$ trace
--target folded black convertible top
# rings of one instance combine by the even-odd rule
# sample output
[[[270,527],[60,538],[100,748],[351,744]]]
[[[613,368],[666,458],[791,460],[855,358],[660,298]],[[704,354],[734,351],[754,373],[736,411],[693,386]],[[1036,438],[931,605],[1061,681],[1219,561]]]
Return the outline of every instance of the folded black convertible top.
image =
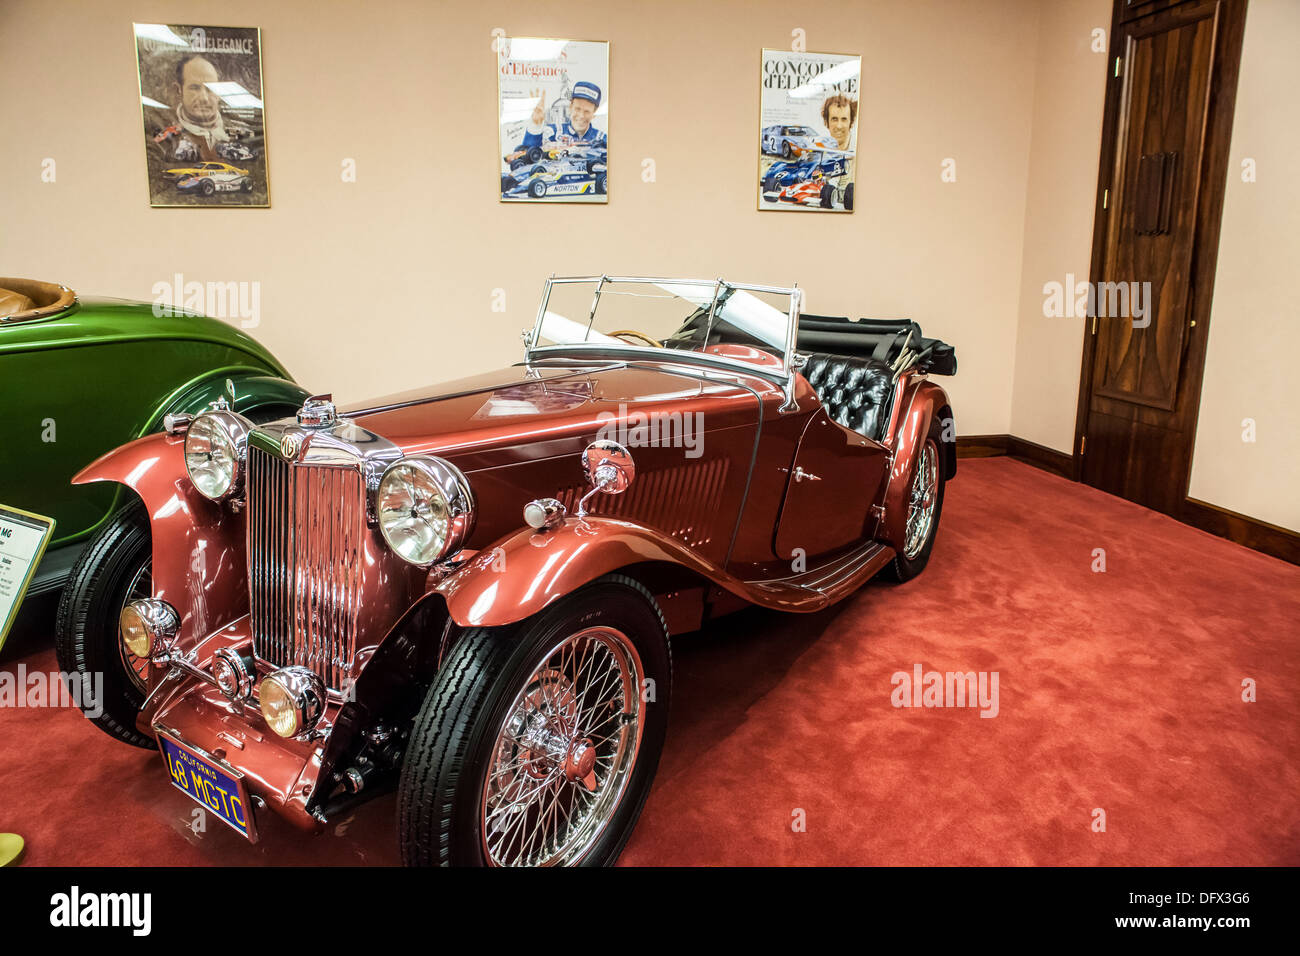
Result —
[[[802,314],[800,318],[796,347],[802,351],[875,359],[893,364],[905,349],[918,353],[916,364],[923,371],[943,375],[954,375],[958,369],[953,347],[937,339],[924,337],[919,324],[912,320],[862,318],[855,321],[842,317]]]

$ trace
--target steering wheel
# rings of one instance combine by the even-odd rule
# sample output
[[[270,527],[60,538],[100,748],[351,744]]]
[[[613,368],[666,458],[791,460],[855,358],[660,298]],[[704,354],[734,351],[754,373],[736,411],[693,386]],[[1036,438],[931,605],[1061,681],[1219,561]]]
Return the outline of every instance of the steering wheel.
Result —
[[[641,340],[657,348],[664,348],[663,343],[645,334],[635,330],[617,330],[605,334],[616,337],[630,337]]]

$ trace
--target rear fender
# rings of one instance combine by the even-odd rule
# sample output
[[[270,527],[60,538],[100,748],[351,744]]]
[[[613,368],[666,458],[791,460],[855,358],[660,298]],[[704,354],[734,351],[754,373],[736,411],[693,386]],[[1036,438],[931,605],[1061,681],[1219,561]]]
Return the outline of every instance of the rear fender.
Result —
[[[187,475],[183,458],[184,437],[154,433],[127,444],[97,459],[71,479],[74,484],[108,481],[126,486],[141,499],[151,519],[153,595],[173,605],[182,620],[178,644],[183,648],[248,613],[242,516],[196,492]]]
[[[927,380],[922,380],[914,390],[895,434],[892,462],[883,501],[884,517],[879,538],[901,552],[906,534],[906,522],[910,487],[917,457],[934,421],[943,421],[941,411],[949,406],[947,395],[941,387]],[[947,446],[953,443],[946,440],[940,443],[940,466],[946,477],[950,475]],[[955,451],[951,470],[955,470]]]

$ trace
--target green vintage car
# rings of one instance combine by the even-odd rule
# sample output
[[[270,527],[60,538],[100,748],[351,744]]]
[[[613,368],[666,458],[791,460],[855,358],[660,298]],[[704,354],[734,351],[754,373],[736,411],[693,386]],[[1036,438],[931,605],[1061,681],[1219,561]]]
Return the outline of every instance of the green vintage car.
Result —
[[[278,360],[252,337],[227,323],[189,312],[118,299],[82,299],[66,287],[53,283],[0,277],[0,418],[3,422],[5,452],[0,473],[0,504],[56,519],[54,534],[27,594],[61,588],[92,538],[137,504],[118,484],[70,485],[71,476],[103,453],[161,428],[168,413],[195,414],[220,398],[252,417],[266,421],[292,413],[309,393],[293,381]]]

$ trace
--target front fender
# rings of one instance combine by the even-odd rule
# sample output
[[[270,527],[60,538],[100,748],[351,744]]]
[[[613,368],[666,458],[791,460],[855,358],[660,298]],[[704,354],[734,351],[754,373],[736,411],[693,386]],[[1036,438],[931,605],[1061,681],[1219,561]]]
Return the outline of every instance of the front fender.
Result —
[[[185,470],[183,436],[152,434],[128,443],[94,461],[72,479],[73,485],[104,481],[115,482],[130,488],[143,502],[151,522],[153,594],[172,605],[181,617],[180,646],[185,647],[248,613],[242,516],[202,496],[192,485]]]
[[[311,392],[291,380],[268,374],[264,370],[247,367],[232,367],[212,371],[178,388],[162,402],[146,428],[146,432],[161,429],[164,414],[175,412],[197,414],[205,410],[217,399],[225,399],[233,410],[246,416],[258,416],[260,412],[285,410],[285,414],[299,407]]]
[[[451,618],[460,627],[497,627],[515,623],[537,613],[557,600],[605,574],[637,564],[657,561],[683,566],[752,601],[748,588],[740,581],[670,537],[636,524],[614,518],[590,516],[583,518],[569,517],[557,528],[541,531],[525,529],[482,551],[433,588],[444,599]]]
[[[880,539],[901,552],[905,541],[909,490],[918,453],[941,409],[948,407],[949,399],[941,386],[923,379],[912,393],[910,401],[895,434],[892,462],[883,501],[884,517]],[[944,446],[940,444],[940,467],[947,471]]]

